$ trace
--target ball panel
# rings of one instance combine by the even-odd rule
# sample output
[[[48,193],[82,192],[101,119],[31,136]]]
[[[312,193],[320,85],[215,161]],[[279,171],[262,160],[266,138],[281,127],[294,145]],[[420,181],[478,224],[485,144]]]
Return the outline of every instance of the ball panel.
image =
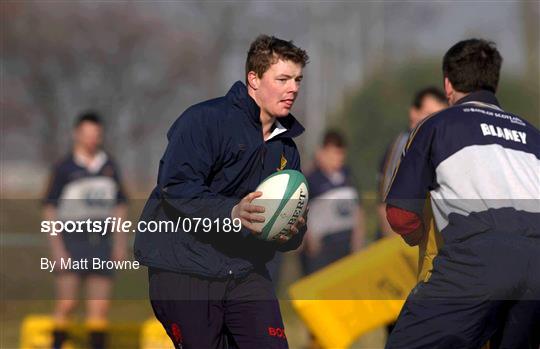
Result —
[[[287,188],[290,176],[289,174],[285,174],[281,176],[273,175],[269,177],[259,185],[256,191],[260,191],[264,194],[251,202],[255,205],[259,205],[265,207],[265,212],[261,214],[265,218],[265,222],[261,223],[257,222],[253,224],[258,228],[262,230],[261,237],[265,239],[271,228],[271,224],[269,224],[272,220],[273,216],[279,212],[281,200],[286,193]]]
[[[266,219],[264,223],[254,223],[262,232],[259,238],[267,240],[275,239],[280,234],[287,233],[298,217],[304,213],[307,202],[307,197],[308,189],[305,177],[299,171],[293,170],[282,170],[271,175],[262,182],[256,190],[260,191],[264,194],[253,201],[253,204],[265,207],[265,213],[261,214]],[[299,200],[304,203],[298,208]]]
[[[267,238],[272,239],[276,238],[280,235],[287,235],[290,229],[304,213],[307,205],[308,196],[306,184],[301,182],[296,186],[296,190],[292,193],[288,200],[283,201],[283,206],[279,212],[275,221],[273,224],[272,229]]]

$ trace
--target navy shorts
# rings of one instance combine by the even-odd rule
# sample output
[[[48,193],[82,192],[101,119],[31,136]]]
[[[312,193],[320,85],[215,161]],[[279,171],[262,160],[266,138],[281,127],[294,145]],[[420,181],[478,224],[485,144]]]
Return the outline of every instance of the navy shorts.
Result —
[[[89,269],[79,269],[65,270],[68,272],[74,273],[82,277],[92,274],[110,277],[114,276],[114,270],[105,268],[101,269],[94,269],[92,262],[93,258],[98,258],[101,260],[106,261],[110,260],[112,252],[112,239],[108,235],[102,236],[94,232],[77,232],[69,234],[63,234],[62,239],[63,243],[70,257],[74,260],[80,260],[84,259],[88,261],[87,265]]]
[[[540,348],[540,301],[534,301],[524,300],[526,301],[505,302],[506,309],[503,309],[504,313],[503,325],[498,327],[497,331],[490,339],[490,349],[536,349]]]
[[[440,348],[478,349],[492,338],[492,348],[537,349],[540,319],[540,239],[505,236],[495,236],[479,237],[443,246],[435,259],[431,277],[428,281],[419,283],[411,292],[399,316],[396,326],[392,332],[385,348],[427,349]]]
[[[288,348],[288,345],[278,302],[275,295],[272,282],[266,272],[252,272],[243,278],[212,279],[186,274],[182,274],[149,267],[149,290],[151,303],[155,316],[161,323],[177,349],[203,349],[236,348],[244,349],[259,348]]]

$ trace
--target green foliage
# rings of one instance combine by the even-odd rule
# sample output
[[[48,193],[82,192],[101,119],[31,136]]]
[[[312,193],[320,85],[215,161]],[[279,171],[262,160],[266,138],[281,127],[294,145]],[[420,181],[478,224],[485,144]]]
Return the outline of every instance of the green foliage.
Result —
[[[379,163],[389,142],[400,132],[408,127],[408,110],[413,96],[416,91],[429,85],[437,86],[442,88],[443,80],[439,61],[427,60],[402,65],[390,70],[376,72],[361,88],[352,92],[346,100],[341,111],[333,118],[335,127],[339,128],[346,134],[350,144],[349,155],[349,163],[360,183],[362,190],[376,190],[376,180]],[[537,83],[518,79],[511,76],[502,76],[498,96],[503,108],[523,117],[538,127],[539,123],[539,89]]]
[[[540,94],[539,83],[540,77],[537,77],[530,80],[521,80],[507,76],[503,76],[500,83],[500,87],[497,95],[503,109],[524,118],[538,128],[540,125]]]

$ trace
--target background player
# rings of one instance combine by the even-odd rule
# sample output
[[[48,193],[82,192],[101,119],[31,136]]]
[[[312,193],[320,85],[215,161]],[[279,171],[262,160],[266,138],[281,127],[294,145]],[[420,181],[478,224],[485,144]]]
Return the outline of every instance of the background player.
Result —
[[[110,216],[125,218],[126,212],[126,196],[122,189],[119,172],[116,166],[107,153],[101,149],[103,141],[103,125],[100,117],[95,112],[88,112],[78,117],[73,130],[73,148],[69,154],[55,165],[45,197],[44,220],[103,220]],[[56,295],[57,299],[54,313],[55,329],[53,333],[53,348],[58,349],[67,338],[66,328],[70,316],[77,304],[78,294],[81,282],[85,280],[86,290],[86,323],[89,330],[91,349],[101,349],[105,347],[107,321],[112,285],[112,272],[107,270],[93,270],[89,261],[90,270],[61,270],[56,275]],[[81,232],[74,233],[49,236],[49,240],[53,259],[60,265],[60,260],[69,258],[78,259],[98,257],[104,260],[122,260],[126,257],[127,241],[125,232],[110,233],[102,237],[99,233]]]
[[[423,120],[430,115],[440,111],[448,106],[445,94],[439,89],[433,86],[429,86],[417,91],[414,96],[408,114],[409,126],[407,130],[400,133],[388,146],[380,163],[378,177],[378,204],[377,208],[378,228],[376,234],[377,239],[394,235],[386,216],[386,205],[384,202],[384,196],[388,190],[394,173],[404,152],[407,141],[413,129]],[[394,323],[387,325],[387,333],[390,334],[394,327]],[[420,251],[420,257],[422,261],[425,256],[425,251]],[[427,243],[426,246],[420,246],[420,249],[427,249]],[[428,264],[422,263],[421,268]],[[430,244],[430,251],[433,249]],[[419,275],[424,275],[421,271]]]
[[[316,154],[315,168],[307,177],[310,190],[310,208],[309,219],[311,223],[303,245],[302,256],[305,276],[310,274],[335,261],[361,249],[365,243],[365,226],[364,211],[361,206],[359,192],[349,169],[345,164],[347,153],[347,147],[345,139],[339,132],[331,130],[324,135],[321,147]]]
[[[448,106],[444,92],[434,86],[430,86],[419,90],[415,94],[412,100],[408,115],[409,124],[407,130],[398,134],[387,147],[384,155],[380,163],[378,177],[378,197],[380,201],[377,209],[378,217],[378,225],[377,238],[381,238],[384,236],[393,236],[394,234],[386,218],[386,205],[383,201],[384,197],[388,190],[395,170],[405,149],[405,146],[412,130],[423,120],[430,115],[440,111]]]

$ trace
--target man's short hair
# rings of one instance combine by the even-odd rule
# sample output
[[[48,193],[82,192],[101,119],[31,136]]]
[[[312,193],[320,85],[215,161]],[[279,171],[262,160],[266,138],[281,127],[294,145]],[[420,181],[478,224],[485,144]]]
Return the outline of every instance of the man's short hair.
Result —
[[[497,89],[502,62],[502,58],[496,47],[495,43],[480,39],[468,39],[457,43],[447,51],[443,59],[442,69],[444,77],[448,78],[454,89],[460,92],[467,93],[479,90],[488,90],[495,93]]]
[[[346,148],[347,145],[346,140],[342,133],[336,130],[329,130],[327,131],[326,131],[323,138],[322,145],[323,147],[330,146],[334,146],[340,148]]]
[[[417,109],[421,108],[425,98],[427,97],[431,97],[442,104],[446,104],[447,102],[446,96],[442,90],[434,86],[430,86],[417,91],[413,98],[411,105],[412,106]]]
[[[263,35],[259,35],[251,44],[247,55],[246,64],[246,79],[248,74],[251,70],[255,72],[259,78],[269,69],[271,65],[277,63],[278,60],[292,61],[293,62],[299,64],[303,67],[308,63],[309,59],[306,51],[294,45],[292,41],[286,41],[273,36]]]
[[[102,119],[98,113],[94,111],[87,111],[82,113],[81,113],[76,120],[74,124],[74,128],[78,128],[81,124],[85,122],[89,122],[103,127],[103,123]]]

